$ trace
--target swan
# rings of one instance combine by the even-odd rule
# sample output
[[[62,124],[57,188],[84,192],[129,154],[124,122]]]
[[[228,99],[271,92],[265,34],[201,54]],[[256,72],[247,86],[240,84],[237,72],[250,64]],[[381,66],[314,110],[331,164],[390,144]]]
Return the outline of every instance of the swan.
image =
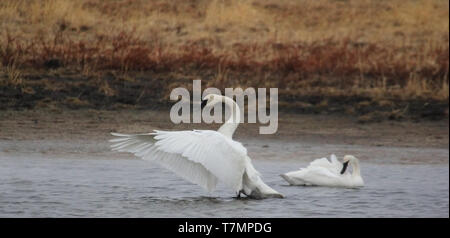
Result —
[[[209,94],[204,97],[200,107],[213,106],[218,103],[223,103],[231,108],[231,115],[227,120],[217,131],[211,130],[167,131],[155,130],[151,133],[141,134],[130,134],[110,133],[118,138],[110,139],[112,151],[129,152],[145,160],[151,161],[173,172],[184,179],[200,186],[209,192],[213,191],[219,181],[223,183],[236,192],[238,199],[242,193],[250,198],[260,199],[273,197],[278,199],[284,196],[271,188],[262,181],[260,173],[253,166],[251,160],[247,153],[247,149],[240,143],[231,139],[240,121],[240,111],[238,106],[232,98],[216,94]]]
[[[308,167],[299,170],[286,173],[281,175],[290,185],[305,185],[337,187],[344,187],[351,188],[364,186],[364,182],[361,176],[360,171],[359,160],[352,155],[346,155],[343,159],[343,163],[339,162],[334,154],[330,156],[331,162],[326,158],[317,159],[311,162]],[[353,169],[352,173],[345,173],[349,164]]]

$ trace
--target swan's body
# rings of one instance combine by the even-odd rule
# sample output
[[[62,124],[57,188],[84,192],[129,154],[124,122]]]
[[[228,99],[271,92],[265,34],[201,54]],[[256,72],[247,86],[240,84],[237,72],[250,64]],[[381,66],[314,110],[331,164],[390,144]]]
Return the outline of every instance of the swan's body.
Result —
[[[242,193],[249,197],[258,199],[270,197],[283,197],[282,195],[265,184],[261,179],[260,175],[253,166],[245,148],[242,144],[233,140],[232,137],[239,123],[239,110],[237,104],[230,98],[219,95],[207,95],[202,102],[202,106],[206,103],[211,106],[217,103],[224,103],[233,109],[231,116],[217,131],[209,130],[177,131],[159,131],[155,130],[153,133],[130,135],[111,133],[119,138],[110,141],[113,142],[112,149],[117,151],[130,152],[143,159],[154,162],[172,171],[181,177],[191,182],[200,186],[210,192],[214,190],[219,180],[235,191],[239,195]]]
[[[318,186],[341,187],[361,187],[365,185],[360,173],[359,160],[353,156],[349,155],[344,157],[344,164],[338,161],[335,155],[331,155],[331,162],[326,158],[317,159],[310,163],[308,167],[299,170],[286,173],[281,175],[290,185]],[[351,165],[353,169],[352,173],[345,172],[347,165]]]

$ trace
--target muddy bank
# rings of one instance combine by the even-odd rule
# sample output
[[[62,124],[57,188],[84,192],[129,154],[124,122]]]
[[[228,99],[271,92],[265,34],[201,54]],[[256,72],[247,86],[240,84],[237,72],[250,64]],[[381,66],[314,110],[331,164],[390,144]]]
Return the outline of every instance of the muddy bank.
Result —
[[[17,110],[30,109],[34,110],[49,109],[63,110],[68,109],[84,109],[107,110],[129,109],[150,110],[167,110],[175,103],[169,100],[170,91],[177,87],[182,87],[192,91],[192,79],[202,79],[202,90],[208,87],[215,87],[224,92],[224,88],[228,87],[235,88],[239,87],[268,88],[275,87],[279,89],[279,110],[285,112],[292,112],[306,114],[346,115],[356,119],[362,123],[378,122],[386,120],[392,121],[419,120],[439,120],[448,119],[448,100],[436,100],[429,96],[419,97],[408,97],[401,93],[403,89],[399,88],[384,92],[379,92],[377,88],[353,88],[353,80],[318,76],[314,78],[297,80],[299,84],[293,84],[285,80],[301,77],[295,74],[271,74],[244,72],[229,72],[225,75],[217,75],[217,71],[212,70],[186,71],[182,70],[168,73],[144,72],[133,72],[125,73],[110,71],[92,74],[83,74],[76,70],[58,69],[50,70],[25,71],[21,76],[20,85],[0,84],[0,110],[12,109]],[[7,75],[0,75],[3,79]]]
[[[435,121],[411,122],[383,121],[379,123],[361,124],[355,119],[349,117],[322,115],[305,115],[280,113],[278,130],[276,134],[268,135],[258,135],[259,124],[241,124],[235,135],[235,139],[242,142],[249,150],[250,155],[256,159],[272,159],[308,161],[314,158],[326,156],[332,153],[336,153],[340,156],[350,153],[358,156],[364,160],[376,163],[448,163],[449,125],[448,120]],[[35,154],[47,157],[67,157],[71,158],[90,157],[133,158],[129,154],[111,153],[107,140],[111,139],[110,132],[135,133],[149,132],[154,129],[176,130],[187,129],[216,129],[221,125],[213,124],[174,124],[169,120],[169,111],[147,110],[121,110],[115,111],[84,109],[75,110],[63,110],[55,109],[47,110],[0,111],[0,156],[7,155],[27,156],[31,154]]]
[[[236,132],[236,137],[247,139],[257,137],[261,140],[268,139],[274,139],[284,142],[295,140],[313,143],[322,142],[337,144],[350,144],[384,146],[424,147],[447,148],[449,143],[448,120],[415,122],[409,121],[398,122],[394,121],[386,121],[378,123],[361,124],[355,119],[350,117],[333,115],[304,115],[281,112],[279,116],[279,124],[277,133],[269,135],[259,135],[260,124],[251,124],[247,123],[241,124]],[[221,124],[175,124],[170,121],[169,110],[130,110],[124,109],[115,111],[103,110],[82,109],[78,110],[44,109],[40,110],[26,110],[18,111],[14,110],[0,111],[0,139],[12,140],[66,139],[70,140],[83,139],[101,140],[109,138],[109,132],[119,131],[129,133],[134,133],[156,129],[180,130],[185,129],[217,129]]]

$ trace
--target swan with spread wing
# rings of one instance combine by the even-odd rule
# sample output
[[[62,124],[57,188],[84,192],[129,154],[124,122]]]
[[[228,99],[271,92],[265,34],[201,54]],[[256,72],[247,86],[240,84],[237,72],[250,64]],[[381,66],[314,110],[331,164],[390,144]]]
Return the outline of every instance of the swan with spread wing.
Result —
[[[165,167],[186,180],[198,185],[210,192],[214,190],[219,181],[231,188],[240,197],[241,193],[251,198],[259,199],[273,197],[280,198],[284,196],[271,188],[263,182],[259,173],[253,166],[246,149],[242,144],[231,139],[240,121],[240,113],[238,105],[229,97],[213,94],[209,94],[202,99],[202,106],[212,106],[218,103],[223,103],[231,108],[231,116],[217,131],[209,130],[175,131],[164,131],[156,130],[152,133],[140,134],[127,134],[111,133],[118,138],[110,140],[112,144],[112,150],[123,152],[129,152],[145,160],[151,161]]]

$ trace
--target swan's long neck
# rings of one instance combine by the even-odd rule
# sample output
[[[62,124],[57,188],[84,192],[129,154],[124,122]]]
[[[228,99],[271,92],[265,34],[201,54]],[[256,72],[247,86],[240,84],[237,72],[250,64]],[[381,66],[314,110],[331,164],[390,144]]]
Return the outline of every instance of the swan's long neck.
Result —
[[[354,177],[361,176],[360,171],[359,161],[355,160],[356,161],[352,161],[352,170],[353,168],[352,176]]]
[[[230,107],[231,111],[231,115],[230,116],[227,120],[218,130],[218,132],[230,138],[232,138],[232,137],[240,122],[240,110],[237,104],[231,99],[227,97],[223,97],[223,101],[226,106]]]

